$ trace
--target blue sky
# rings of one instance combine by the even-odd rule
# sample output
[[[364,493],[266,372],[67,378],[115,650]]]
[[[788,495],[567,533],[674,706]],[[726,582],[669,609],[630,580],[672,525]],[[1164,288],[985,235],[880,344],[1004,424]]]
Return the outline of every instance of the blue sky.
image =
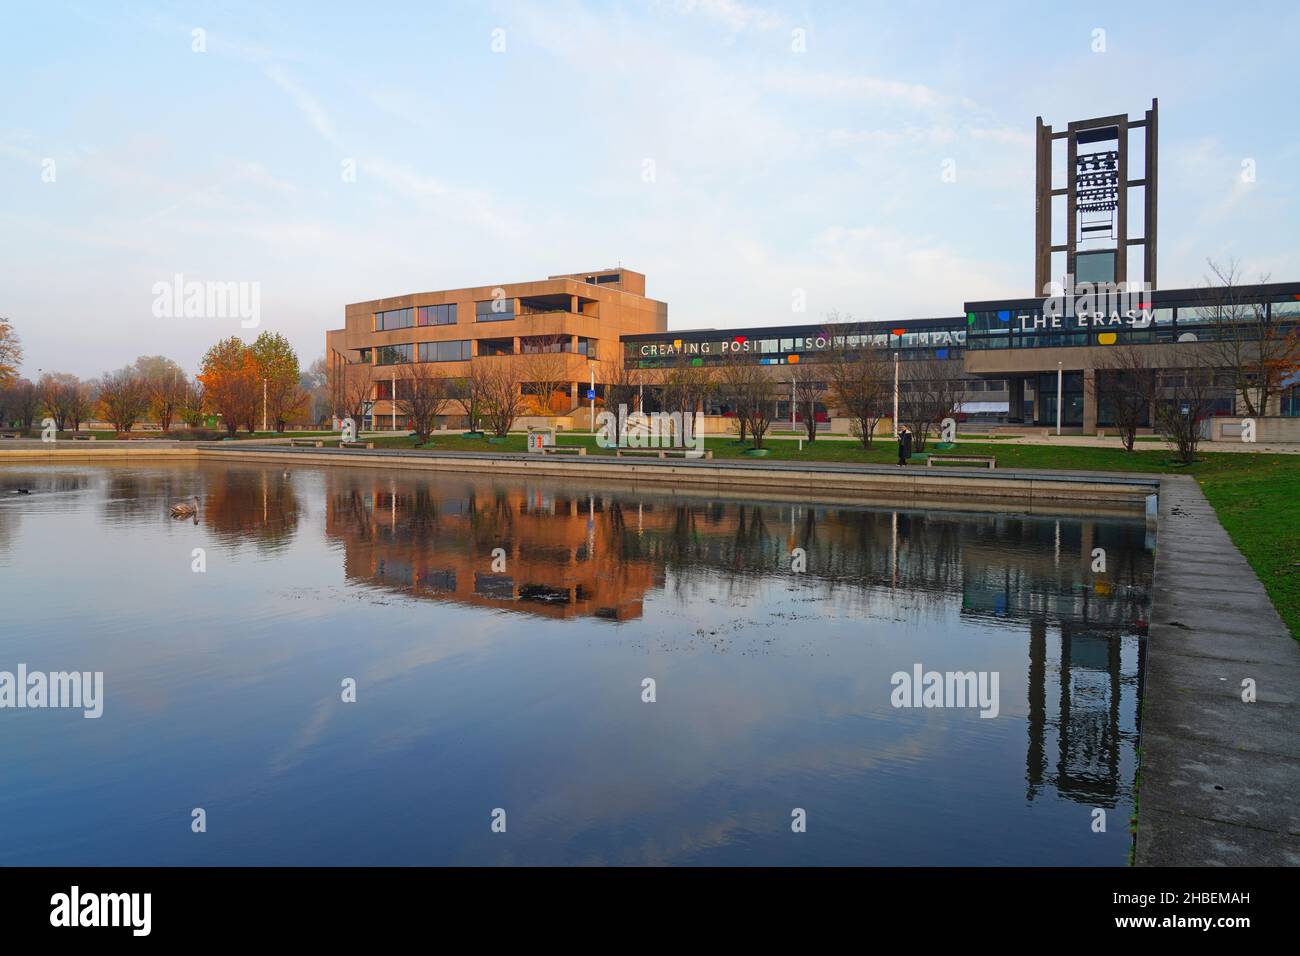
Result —
[[[1300,130],[1294,46],[1300,10],[1292,3],[890,4],[694,0],[611,3],[125,3],[48,1],[7,5],[0,47],[0,310],[14,321],[26,347],[26,367],[96,375],[146,354],[167,354],[192,370],[210,342],[242,331],[236,319],[155,318],[152,286],[179,273],[192,280],[260,282],[262,327],[288,334],[305,362],[324,352],[324,329],[341,326],[344,303],[423,290],[507,282],[621,264],[648,274],[648,294],[668,302],[672,328],[819,322],[829,310],[875,320],[958,314],[964,300],[1031,294],[1033,117],[1055,124],[1112,112],[1136,115],[1161,99],[1161,286],[1201,285],[1207,257],[1239,259],[1250,278],[1300,279]],[[796,288],[805,291],[807,313],[791,313]],[[1256,180],[1243,182],[1242,161],[1252,160]]]

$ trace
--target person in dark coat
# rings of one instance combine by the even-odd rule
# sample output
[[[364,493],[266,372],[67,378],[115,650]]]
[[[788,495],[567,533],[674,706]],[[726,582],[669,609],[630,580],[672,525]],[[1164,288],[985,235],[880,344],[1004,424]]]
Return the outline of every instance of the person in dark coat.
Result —
[[[898,465],[902,467],[906,465],[912,453],[912,447],[913,437],[906,425],[900,427],[898,438],[898,450],[899,458]]]

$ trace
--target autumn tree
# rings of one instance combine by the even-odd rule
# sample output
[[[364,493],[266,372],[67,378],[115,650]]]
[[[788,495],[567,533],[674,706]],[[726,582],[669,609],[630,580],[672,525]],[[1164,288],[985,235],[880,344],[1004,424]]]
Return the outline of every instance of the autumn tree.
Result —
[[[149,403],[149,394],[147,384],[133,367],[128,367],[104,376],[99,386],[99,406],[104,419],[113,424],[118,433],[130,432],[134,424],[147,414]]]
[[[210,348],[202,360],[199,378],[204,390],[208,406],[221,417],[229,436],[233,437],[240,426],[254,422],[261,397],[261,385],[256,361],[248,348],[238,337],[233,336],[219,342]]]
[[[279,333],[263,331],[249,348],[260,381],[263,385],[267,414],[273,422],[277,433],[283,432],[287,424],[306,408],[309,397],[301,384],[298,358],[287,338]]]
[[[22,362],[23,352],[19,338],[9,319],[4,317],[0,317],[0,388],[5,388],[14,384],[18,378],[18,371]]]
[[[99,395],[100,383],[94,379],[87,381],[78,381],[72,388],[67,400],[67,414],[73,431],[79,431],[82,424],[92,418],[99,403]]]
[[[177,414],[184,423],[191,428],[198,427],[204,424],[206,417],[206,398],[204,386],[199,379],[187,380],[183,384],[182,390],[177,408]]]
[[[70,416],[71,405],[75,402],[80,384],[80,380],[70,373],[44,372],[37,383],[42,414],[54,420],[57,430],[64,431]]]
[[[372,398],[374,367],[369,362],[349,363],[342,367],[340,387],[340,398],[343,417],[352,419],[359,430]]]

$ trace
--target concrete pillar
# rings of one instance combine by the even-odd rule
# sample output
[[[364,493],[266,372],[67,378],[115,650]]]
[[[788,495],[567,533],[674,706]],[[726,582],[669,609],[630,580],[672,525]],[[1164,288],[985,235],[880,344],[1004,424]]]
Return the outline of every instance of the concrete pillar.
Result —
[[[1098,413],[1098,397],[1096,387],[1096,369],[1083,369],[1083,435],[1092,435],[1096,432]]]
[[[1009,402],[1008,421],[1017,423],[1023,422],[1024,412],[1025,379],[1021,377],[1008,377],[1007,382],[1009,393]]]

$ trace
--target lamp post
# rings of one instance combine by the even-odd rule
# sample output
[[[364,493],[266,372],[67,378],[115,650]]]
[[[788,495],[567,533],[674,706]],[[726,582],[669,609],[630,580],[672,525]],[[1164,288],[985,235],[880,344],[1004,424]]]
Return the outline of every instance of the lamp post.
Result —
[[[590,379],[589,398],[590,407],[589,416],[589,427],[591,432],[595,434],[595,416],[594,409],[595,387],[595,367],[594,363],[589,362]]]
[[[395,432],[397,429],[397,400],[396,396],[397,390],[397,377],[394,370],[392,381],[391,409],[392,419],[392,427]]]
[[[899,365],[900,355],[896,350],[894,356],[894,376],[893,399],[893,428],[895,439],[899,434]]]
[[[267,424],[267,379],[263,376],[263,427],[262,431],[265,433],[268,429]]]

